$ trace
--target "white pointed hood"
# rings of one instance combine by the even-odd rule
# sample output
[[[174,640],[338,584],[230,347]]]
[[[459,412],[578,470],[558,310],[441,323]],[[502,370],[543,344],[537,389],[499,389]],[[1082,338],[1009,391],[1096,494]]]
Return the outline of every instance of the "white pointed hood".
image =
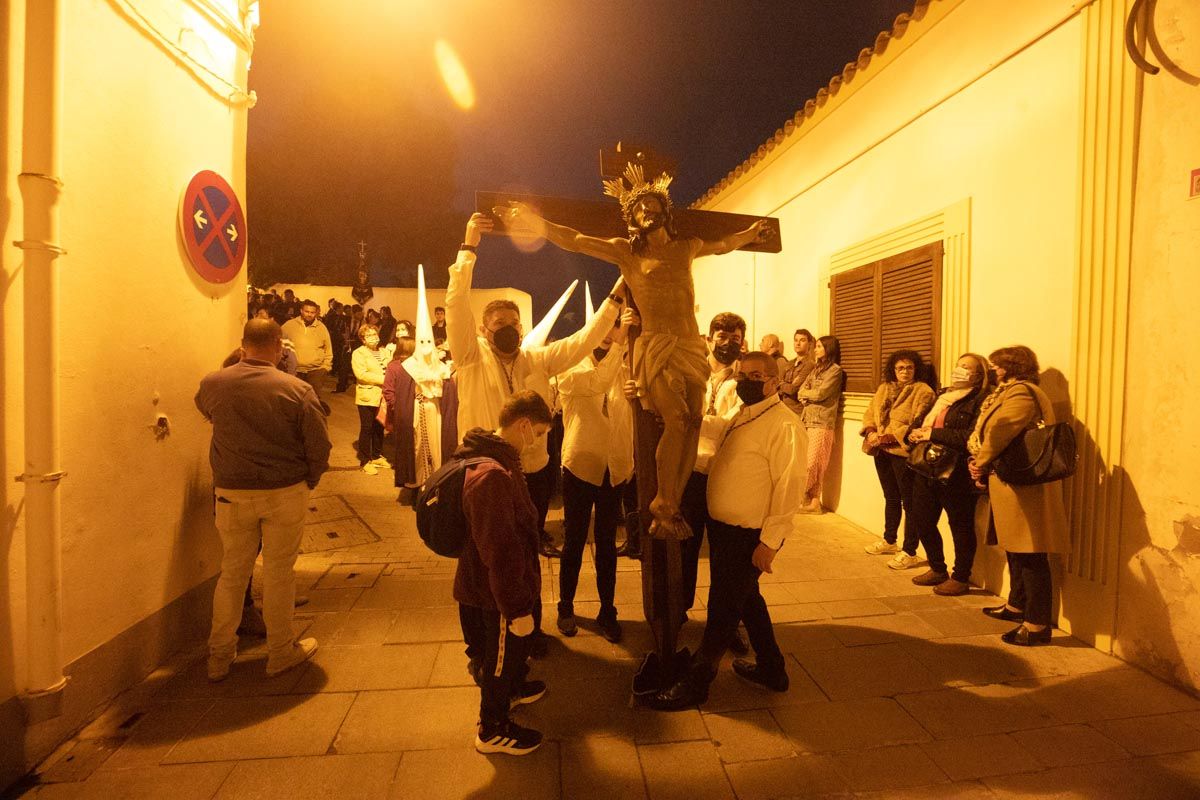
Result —
[[[590,284],[585,280],[585,293],[584,297],[585,307],[585,326],[590,323],[595,314],[595,310],[590,291]]]
[[[522,348],[539,347],[545,344],[551,330],[557,321],[560,314],[579,283],[578,278],[572,282],[568,288],[552,307],[546,316],[532,329],[526,334],[522,341]]]
[[[435,346],[423,272],[423,265],[418,265],[418,290],[414,355],[403,362],[403,366],[420,388],[424,396],[428,398],[440,397],[442,392],[442,381],[450,377],[450,368],[440,359],[440,353]]]

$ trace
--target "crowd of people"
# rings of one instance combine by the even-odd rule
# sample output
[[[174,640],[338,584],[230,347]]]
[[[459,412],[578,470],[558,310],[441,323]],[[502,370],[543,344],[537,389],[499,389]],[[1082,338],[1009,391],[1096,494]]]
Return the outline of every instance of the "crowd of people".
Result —
[[[401,503],[413,504],[421,487],[450,459],[464,459],[461,502],[468,530],[454,582],[470,673],[482,691],[476,748],[483,753],[525,754],[539,746],[542,734],[514,723],[508,712],[545,694],[545,684],[528,678],[527,658],[546,656],[538,556],[561,557],[555,627],[564,638],[574,636],[582,624],[574,605],[589,529],[594,539],[599,633],[613,643],[623,638],[614,598],[618,553],[638,557],[640,531],[634,465],[634,409],[640,388],[629,368],[629,337],[641,324],[620,281],[580,331],[550,343],[528,342],[517,304],[493,300],[477,319],[469,301],[477,246],[494,222],[478,213],[471,218],[450,276],[445,306],[427,315],[422,297],[417,323],[330,299],[325,309],[292,293],[252,292],[242,348],[202,383],[196,404],[214,426],[212,452],[217,523],[225,550],[215,601],[207,674],[214,681],[228,676],[244,594],[259,544],[264,558],[264,613],[271,675],[308,659],[317,642],[291,637],[290,573],[297,554],[303,505],[294,498],[316,485],[329,462],[325,377],[336,377],[336,393],[353,385],[360,422],[356,453],[364,474],[393,469]],[[795,515],[824,513],[822,500],[846,381],[838,338],[795,330],[792,359],[785,357],[780,337],[770,333],[750,352],[745,318],[725,311],[712,318],[703,339],[709,369],[695,463],[686,481],[680,510],[693,535],[681,543],[683,621],[695,601],[699,555],[707,536],[712,578],[704,638],[687,673],[657,698],[659,708],[703,703],[723,652],[735,651],[734,671],[769,691],[787,691],[789,680],[758,583],[793,530]],[[873,459],[884,500],[883,536],[865,549],[898,571],[928,564],[912,581],[946,597],[969,592],[980,518],[986,541],[1006,548],[1012,588],[1005,604],[982,612],[1018,624],[1001,638],[1019,647],[1048,643],[1052,623],[1049,554],[1069,547],[1060,483],[1010,486],[991,469],[1010,442],[1035,423],[1053,424],[1054,409],[1038,385],[1038,359],[1029,348],[1018,346],[959,357],[945,387],[915,349],[891,353],[862,423],[863,452]],[[562,550],[547,540],[546,510],[561,485],[564,520]],[[954,543],[954,564],[948,567],[938,522],[945,511]],[[624,525],[627,541],[617,548],[618,529]]]

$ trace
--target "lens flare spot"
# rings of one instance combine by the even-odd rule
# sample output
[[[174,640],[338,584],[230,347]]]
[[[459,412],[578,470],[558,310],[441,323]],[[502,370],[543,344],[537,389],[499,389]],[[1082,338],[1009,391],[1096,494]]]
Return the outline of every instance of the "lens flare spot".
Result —
[[[444,84],[456,105],[464,110],[469,110],[475,106],[475,91],[471,80],[464,65],[452,46],[445,39],[439,39],[435,44],[435,59]]]

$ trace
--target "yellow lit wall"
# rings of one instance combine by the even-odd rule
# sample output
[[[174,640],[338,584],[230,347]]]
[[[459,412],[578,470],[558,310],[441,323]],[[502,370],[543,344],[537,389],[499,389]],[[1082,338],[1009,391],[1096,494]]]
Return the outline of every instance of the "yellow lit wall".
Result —
[[[1074,234],[1080,40],[1077,19],[1047,33],[1070,3],[1024,0],[999,15],[989,3],[966,3],[921,30],[914,22],[905,37],[915,37],[902,52],[885,54],[886,68],[858,76],[855,92],[830,114],[809,120],[774,152],[768,163],[719,197],[712,210],[779,216],[784,249],[779,255],[741,253],[704,260],[696,269],[701,324],[725,306],[748,317],[752,344],[768,331],[781,334],[787,342],[795,328],[806,327],[818,335],[828,333],[828,294],[821,273],[833,253],[965,200],[970,200],[970,347],[983,352],[1019,341],[1036,349],[1044,366],[1066,370],[1070,347],[1070,284]],[[882,529],[883,501],[871,460],[860,453],[859,419],[849,414],[829,485],[838,512],[871,531]],[[993,71],[988,68],[1028,43],[1028,47]],[[993,563],[989,575],[1000,580]]]
[[[1198,334],[1195,298],[1200,297],[1200,198],[1188,199],[1190,171],[1200,168],[1200,139],[1195,128],[1200,117],[1200,87],[1187,84],[1166,70],[1145,79],[1135,205],[1127,380],[1125,387],[1124,469],[1121,473],[1123,509],[1116,653],[1176,682],[1200,688],[1200,498],[1195,481],[1200,472],[1200,437],[1194,433],[1195,400],[1200,381],[1200,361],[1193,353]],[[1156,10],[1156,29],[1169,57],[1187,73],[1200,76],[1200,6],[1190,0],[1160,0]]]
[[[1087,449],[1100,454],[1083,507],[1074,510],[1101,565],[1092,582],[1063,576],[1059,625],[1185,687],[1200,688],[1200,511],[1193,477],[1200,473],[1200,448],[1188,415],[1200,374],[1188,348],[1196,336],[1193,298],[1200,294],[1200,199],[1187,200],[1189,172],[1200,167],[1200,89],[1168,71],[1144,79],[1140,122],[1115,77],[1125,61],[1118,36],[1130,3],[1118,0],[1082,4],[1059,0],[1012,0],[1001,9],[986,0],[935,0],[926,13],[771,151],[707,199],[705,209],[779,216],[785,249],[778,255],[738,253],[697,264],[698,315],[702,322],[725,307],[748,316],[752,343],[767,331],[786,335],[799,326],[828,333],[828,273],[840,252],[952,207],[961,211],[967,289],[959,300],[943,292],[943,339],[950,310],[966,320],[960,348],[986,353],[1000,346],[1022,342],[1037,351],[1052,398],[1077,403]],[[862,397],[848,396],[842,440],[836,448],[827,496],[839,513],[875,533],[882,527],[882,497],[870,460],[858,451]],[[1155,10],[1159,37],[1185,73],[1200,75],[1200,8],[1187,0],[1165,0]],[[1128,291],[1103,276],[1122,274],[1120,247],[1129,247],[1130,231],[1118,213],[1116,187],[1129,184],[1135,139],[1138,155]],[[995,592],[1005,590],[1001,551],[983,547],[973,577]],[[1079,259],[1091,290],[1076,284]],[[1131,118],[1138,137],[1116,133]],[[942,374],[957,352],[942,352]],[[1128,354],[1122,326],[1128,310]],[[1082,109],[1100,109],[1085,120]],[[1104,504],[1118,491],[1120,503]]]
[[[246,108],[223,100],[229,88],[210,89],[114,4],[103,0],[74,0],[64,3],[61,151],[61,237],[68,254],[58,260],[61,290],[60,363],[62,464],[68,475],[62,485],[63,660],[72,679],[66,691],[64,716],[25,731],[25,749],[9,750],[30,763],[78,725],[95,704],[144,676],[182,637],[204,632],[169,629],[144,636],[148,620],[217,573],[220,548],[212,523],[207,454],[209,431],[191,401],[200,377],[216,367],[237,341],[244,312],[245,274],[220,288],[201,281],[186,261],[176,228],[181,193],[194,172],[209,168],[223,175],[244,200]],[[4,490],[7,509],[0,588],[0,709],[11,709],[10,697],[23,689],[24,605],[22,492],[12,478],[22,470],[21,254],[8,243],[21,237],[20,198],[14,177],[20,168],[20,122],[23,22],[19,2],[0,5],[8,14],[3,67],[6,113],[0,170],[6,193],[0,210],[6,293],[3,298]],[[192,3],[181,0],[141,0],[133,4],[148,21],[229,82],[245,86],[247,56]],[[151,427],[160,412],[170,419],[171,435],[157,442]],[[207,3],[236,20],[238,0]],[[11,764],[0,765],[0,786],[5,782]]]

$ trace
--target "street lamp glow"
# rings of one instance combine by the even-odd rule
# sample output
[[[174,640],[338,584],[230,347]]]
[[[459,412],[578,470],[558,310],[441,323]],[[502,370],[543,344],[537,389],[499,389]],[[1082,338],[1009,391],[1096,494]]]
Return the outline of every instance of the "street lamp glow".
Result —
[[[475,93],[472,82],[462,62],[453,48],[445,39],[439,39],[435,44],[435,57],[441,77],[455,104],[464,110],[469,110],[475,106]]]

